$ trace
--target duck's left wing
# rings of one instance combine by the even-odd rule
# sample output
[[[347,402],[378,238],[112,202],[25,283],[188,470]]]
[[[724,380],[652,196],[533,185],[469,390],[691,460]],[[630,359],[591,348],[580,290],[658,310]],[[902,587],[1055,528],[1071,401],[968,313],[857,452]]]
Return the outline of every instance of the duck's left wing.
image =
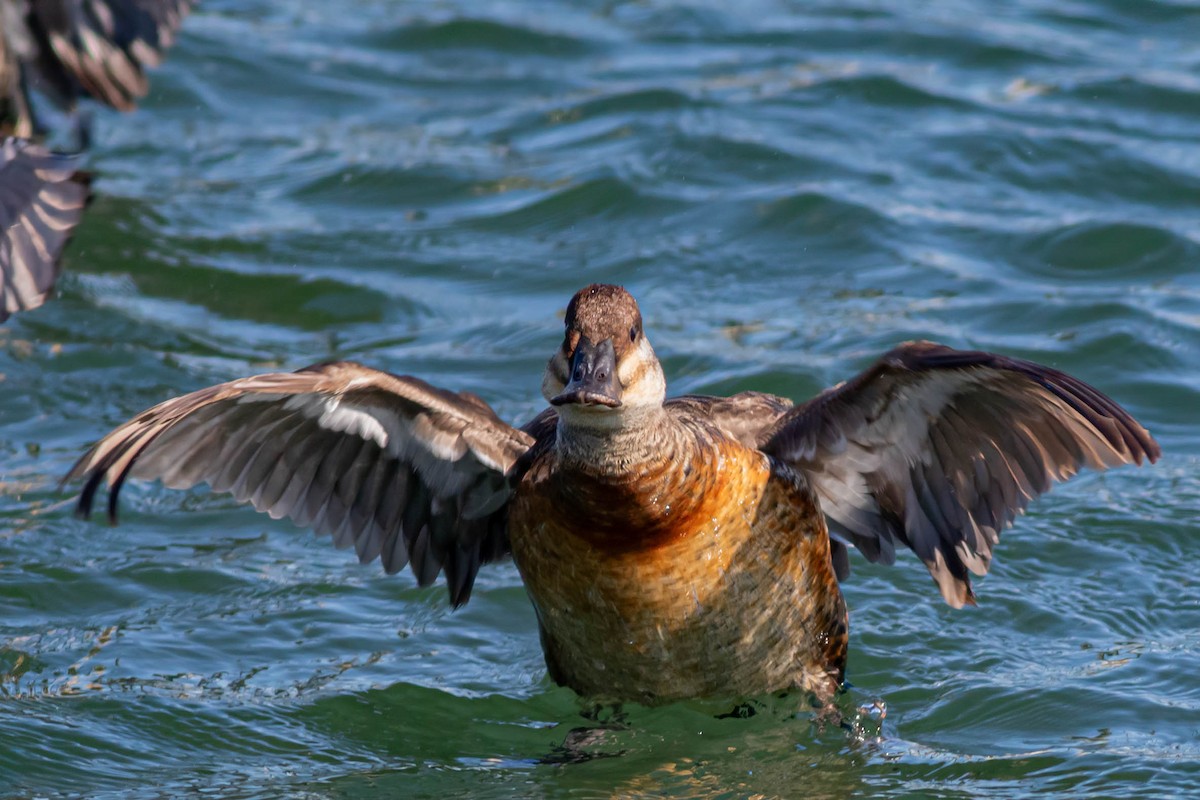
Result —
[[[502,422],[482,399],[470,393],[453,393],[409,376],[397,376],[350,362],[332,362],[289,373],[270,373],[224,383],[169,400],[142,413],[101,439],[75,465],[64,480],[84,479],[78,510],[87,516],[102,481],[109,485],[108,512],[115,522],[118,495],[126,478],[160,479],[171,488],[185,488],[204,483],[277,518],[285,517],[332,537],[338,547],[354,546],[363,564],[379,557],[389,574],[410,563],[420,585],[430,584],[444,568],[453,604],[460,605],[468,599],[478,566],[508,553],[504,509],[512,490],[512,468],[534,442],[533,437]]]
[[[0,141],[0,322],[13,313],[39,307],[53,287],[59,271],[59,259],[72,231],[79,221],[89,198],[88,177],[77,170],[78,158],[52,153],[43,147],[21,139],[10,138]]]
[[[959,351],[927,341],[900,345],[863,373],[783,415],[762,450],[805,471],[835,532],[848,539],[872,561],[894,562],[896,543],[912,548],[927,566],[948,604],[957,607],[974,602],[968,573],[985,574],[1001,530],[1038,495],[1085,466],[1099,469],[1157,459],[1161,449],[1146,430],[1114,401],[1088,385],[1061,372],[1034,363],[984,352]]]

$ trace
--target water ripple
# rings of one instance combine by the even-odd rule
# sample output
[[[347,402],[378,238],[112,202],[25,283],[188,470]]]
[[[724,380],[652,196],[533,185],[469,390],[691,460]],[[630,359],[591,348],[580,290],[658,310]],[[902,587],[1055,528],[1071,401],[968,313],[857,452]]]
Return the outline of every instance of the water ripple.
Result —
[[[0,328],[0,786],[20,796],[600,796],[825,797],[1185,796],[1199,780],[1196,724],[1200,617],[1196,586],[1200,381],[1200,103],[1194,3],[1094,2],[883,4],[869,0],[567,3],[556,0],[416,3],[211,0],[192,16],[136,116],[95,115],[96,200],[69,253],[60,298]],[[249,373],[347,356],[488,397],[503,418],[524,421],[541,407],[538,384],[570,293],[589,281],[623,281],[636,293],[674,391],[769,390],[801,399],[853,374],[899,340],[925,337],[1033,358],[1093,381],[1144,420],[1165,447],[1155,468],[1081,476],[1039,501],[1005,534],[976,610],[948,610],[915,557],[888,568],[856,561],[847,589],[852,634],[848,708],[884,702],[883,730],[854,739],[813,725],[796,698],[761,698],[754,718],[725,720],[719,701],[626,710],[629,728],[597,733],[592,761],[555,768],[539,763],[585,723],[577,699],[545,678],[534,616],[511,564],[484,570],[470,606],[451,614],[440,589],[384,576],[317,538],[205,493],[128,486],[120,528],[73,520],[56,482],[84,446],[140,409],[176,394]]]

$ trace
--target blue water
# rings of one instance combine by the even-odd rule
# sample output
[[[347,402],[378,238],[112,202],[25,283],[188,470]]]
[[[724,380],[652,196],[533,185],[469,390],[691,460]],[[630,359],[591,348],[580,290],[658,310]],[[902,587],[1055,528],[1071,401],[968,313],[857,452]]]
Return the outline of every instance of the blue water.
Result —
[[[354,798],[365,797],[1190,797],[1200,793],[1200,536],[1200,439],[1200,6],[1188,2],[684,3],[452,2],[208,2],[191,17],[140,112],[96,115],[96,201],[71,247],[59,298],[0,327],[0,796]],[[700,701],[653,709],[625,707],[624,724],[586,749],[610,757],[556,767],[538,763],[584,721],[578,700],[546,679],[532,613],[511,563],[485,568],[468,607],[451,613],[441,586],[425,590],[215,494],[130,485],[121,526],[75,520],[57,481],[87,444],[143,408],[171,396],[238,376],[343,356],[485,396],[504,419],[523,421],[540,409],[540,372],[562,333],[559,315],[573,291],[590,281],[624,282],[637,296],[674,393],[757,389],[802,399],[851,374],[898,341],[921,337],[1035,359],[1082,377],[1116,398],[1153,431],[1166,452],[1156,467],[1083,475],[1039,500],[1004,538],[975,610],[950,610],[913,556],[890,568],[853,561],[848,708],[882,702],[886,719],[863,718],[861,736],[817,727],[793,702],[770,699],[753,719],[716,719],[729,705]]]

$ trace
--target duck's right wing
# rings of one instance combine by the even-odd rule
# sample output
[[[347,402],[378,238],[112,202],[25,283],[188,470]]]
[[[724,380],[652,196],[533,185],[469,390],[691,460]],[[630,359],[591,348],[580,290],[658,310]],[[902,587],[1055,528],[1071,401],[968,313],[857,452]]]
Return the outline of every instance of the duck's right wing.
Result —
[[[444,569],[453,605],[467,602],[479,565],[508,554],[504,509],[513,489],[513,467],[535,442],[533,437],[502,422],[483,400],[469,393],[451,393],[413,377],[393,375],[350,362],[332,362],[289,373],[264,374],[217,385],[166,401],[138,415],[100,440],[78,461],[64,480],[84,479],[78,510],[83,516],[89,513],[102,480],[109,484],[109,517],[115,521],[118,494],[126,478],[159,479],[174,489],[205,483],[277,518],[285,517],[331,536],[338,547],[354,546],[363,564],[379,557],[389,574],[410,563],[420,585],[428,585]]]
[[[77,158],[53,153],[40,146],[21,139],[11,138],[0,141],[0,322],[12,313],[40,306],[53,287],[59,271],[59,259],[72,231],[79,221],[89,198],[88,176],[77,171]]]
[[[960,351],[929,342],[909,342],[892,350],[864,372],[783,415],[762,450],[807,474],[833,530],[874,562],[893,563],[898,545],[912,549],[923,560],[948,603],[955,607],[975,603],[969,574],[986,574],[1001,531],[1035,498],[1085,466],[1096,469],[1155,461],[1162,451],[1146,429],[1111,399],[1076,378],[1036,363],[979,351]]]

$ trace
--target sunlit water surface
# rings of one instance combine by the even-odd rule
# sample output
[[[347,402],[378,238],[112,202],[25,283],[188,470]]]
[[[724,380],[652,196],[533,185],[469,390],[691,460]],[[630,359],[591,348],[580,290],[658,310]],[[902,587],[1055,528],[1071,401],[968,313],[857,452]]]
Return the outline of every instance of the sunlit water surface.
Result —
[[[657,2],[208,2],[193,16],[140,113],[96,116],[97,199],[71,250],[60,298],[0,331],[0,795],[20,797],[714,797],[1190,797],[1200,790],[1200,560],[1197,414],[1200,384],[1200,7],[1187,2]],[[625,725],[585,749],[604,758],[559,766],[539,763],[584,722],[577,699],[545,678],[533,615],[511,564],[484,569],[470,606],[452,614],[441,587],[425,590],[219,496],[130,485],[120,527],[74,520],[56,483],[85,445],[141,409],[170,396],[249,373],[342,356],[484,395],[504,418],[521,422],[538,410],[540,371],[560,335],[559,315],[572,291],[591,281],[623,282],[636,293],[675,392],[771,391],[801,399],[851,374],[895,342],[920,337],[1034,358],[1083,377],[1116,397],[1158,435],[1166,454],[1156,468],[1085,475],[1039,501],[1006,537],[975,610],[948,609],[913,556],[892,569],[854,562],[849,707],[882,701],[888,716],[860,737],[814,726],[796,699],[766,702],[752,719],[719,719],[728,701],[625,709]]]

